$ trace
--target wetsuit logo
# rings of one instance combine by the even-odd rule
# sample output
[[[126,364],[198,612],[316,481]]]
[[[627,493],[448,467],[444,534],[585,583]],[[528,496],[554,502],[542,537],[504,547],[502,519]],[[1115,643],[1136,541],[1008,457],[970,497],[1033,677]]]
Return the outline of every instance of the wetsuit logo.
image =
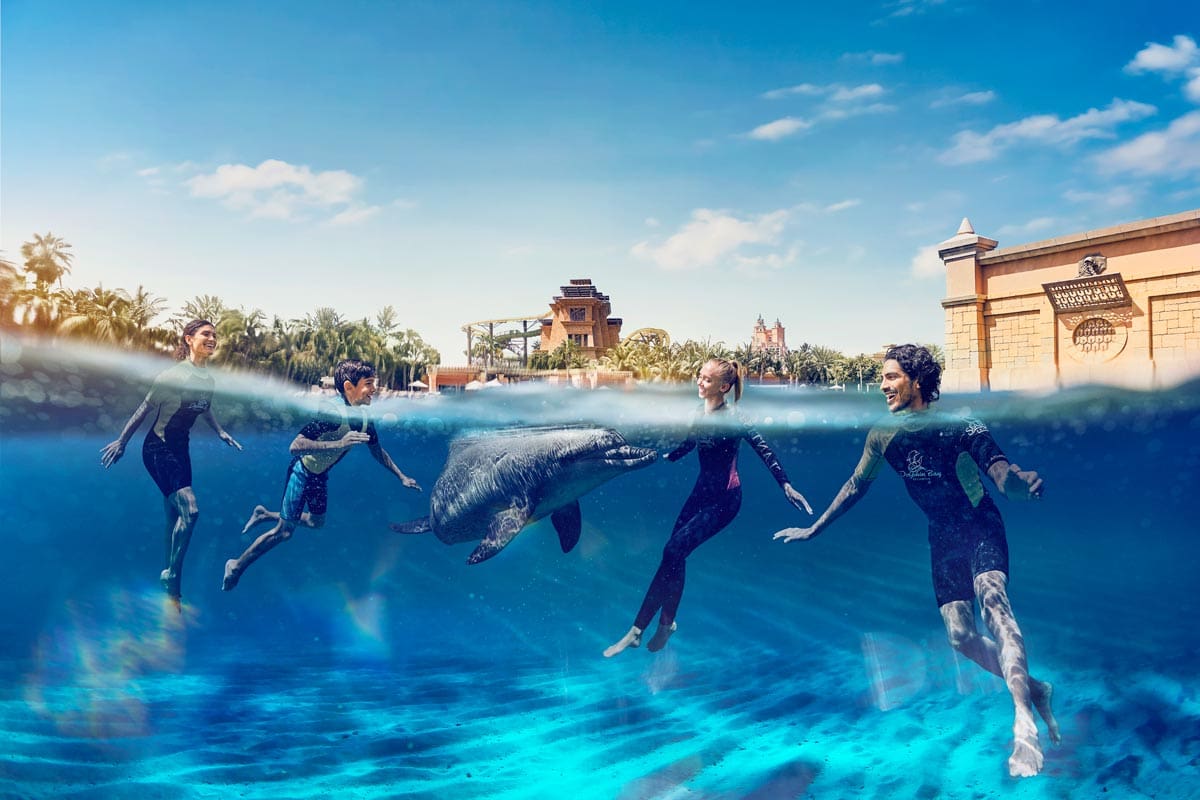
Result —
[[[972,437],[983,433],[987,433],[988,429],[985,424],[980,421],[972,419],[968,419],[967,422],[965,432],[967,436]]]
[[[906,459],[906,467],[905,471],[901,473],[902,477],[909,480],[929,480],[942,477],[941,473],[935,470],[927,468],[922,464],[923,456],[921,452],[913,449],[909,453]]]

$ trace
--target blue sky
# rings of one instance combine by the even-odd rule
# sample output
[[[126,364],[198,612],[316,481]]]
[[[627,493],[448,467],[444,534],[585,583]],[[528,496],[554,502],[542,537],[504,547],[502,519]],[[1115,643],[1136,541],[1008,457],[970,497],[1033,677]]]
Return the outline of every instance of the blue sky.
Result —
[[[76,259],[68,286],[149,287],[176,307],[197,294],[216,294],[229,304],[294,318],[328,304],[350,317],[370,316],[389,303],[450,362],[461,361],[464,322],[541,313],[568,278],[591,277],[630,330],[660,326],[676,337],[745,342],[756,316],[783,321],[791,345],[809,341],[856,353],[898,340],[942,341],[944,281],[933,247],[953,235],[964,215],[1002,247],[1197,208],[1200,195],[1200,9],[1182,2],[973,2],[897,0],[812,6],[806,3],[388,2],[5,2],[1,8],[0,247],[12,261],[32,233],[51,231],[73,243]]]

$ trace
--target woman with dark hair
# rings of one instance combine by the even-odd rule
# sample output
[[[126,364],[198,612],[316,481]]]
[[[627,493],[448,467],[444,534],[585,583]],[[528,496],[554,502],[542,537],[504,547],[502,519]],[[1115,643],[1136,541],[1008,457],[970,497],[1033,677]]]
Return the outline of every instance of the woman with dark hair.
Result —
[[[163,495],[166,520],[166,565],[160,575],[160,581],[169,598],[179,605],[183,562],[199,512],[192,486],[192,472],[188,445],[190,430],[197,417],[202,417],[226,444],[241,450],[241,445],[219,425],[210,408],[214,385],[205,363],[215,350],[216,336],[213,323],[196,318],[185,325],[175,355],[179,363],[158,374],[145,398],[123,428],[118,439],[105,446],[101,452],[101,463],[107,469],[123,456],[127,443],[147,416],[153,415],[153,421],[143,443],[142,454],[145,467]]]
[[[797,508],[812,513],[806,498],[793,488],[783,468],[766,442],[740,413],[726,404],[726,396],[732,388],[735,403],[740,399],[742,386],[740,365],[735,361],[713,358],[703,365],[697,378],[698,394],[704,405],[703,413],[693,425],[686,440],[665,457],[674,462],[696,448],[700,462],[700,475],[676,522],[663,552],[662,559],[631,628],[622,638],[604,651],[605,658],[615,656],[627,648],[639,646],[642,634],[656,613],[661,610],[658,627],[647,648],[651,652],[663,649],[676,627],[675,617],[684,589],[686,558],[697,548],[731,523],[740,509],[742,493],[737,467],[737,453],[742,439],[746,440],[771,472],[790,503]]]

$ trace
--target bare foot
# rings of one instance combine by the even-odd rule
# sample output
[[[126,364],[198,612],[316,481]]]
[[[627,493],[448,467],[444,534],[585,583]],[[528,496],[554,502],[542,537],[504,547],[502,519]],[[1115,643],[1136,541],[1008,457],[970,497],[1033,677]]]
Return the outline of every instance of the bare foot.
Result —
[[[180,588],[178,575],[172,575],[169,569],[163,569],[160,574],[160,583],[169,600],[174,606],[176,610],[182,613]]]
[[[242,534],[246,534],[255,526],[264,522],[278,520],[278,514],[270,511],[261,505],[257,505],[253,511],[250,517],[243,527]]]
[[[669,626],[665,626],[660,622],[655,633],[647,646],[647,650],[651,652],[656,652],[662,650],[666,645],[670,637],[677,629],[677,624],[673,621]]]
[[[629,647],[639,647],[642,630],[633,625],[629,630],[622,638],[605,650],[603,654],[605,658],[610,658],[622,652]]]
[[[1056,746],[1061,743],[1061,736],[1059,726],[1052,710],[1053,686],[1049,681],[1033,681],[1031,685],[1031,698],[1037,711],[1044,721],[1047,727],[1050,740]]]
[[[1010,775],[1014,777],[1029,777],[1037,775],[1043,766],[1043,755],[1038,741],[1036,727],[1031,718],[1026,722],[1018,721],[1014,726],[1014,742],[1013,751],[1008,761]]]
[[[240,578],[241,572],[237,569],[238,561],[235,559],[226,560],[222,588],[223,591],[229,591],[236,587]]]

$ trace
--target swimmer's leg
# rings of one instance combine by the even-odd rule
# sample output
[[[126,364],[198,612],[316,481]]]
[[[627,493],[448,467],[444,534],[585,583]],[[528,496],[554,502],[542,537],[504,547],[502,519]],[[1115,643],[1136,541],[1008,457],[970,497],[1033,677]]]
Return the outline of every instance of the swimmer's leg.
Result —
[[[254,527],[262,523],[270,521],[278,522],[281,518],[280,512],[272,511],[261,505],[257,505],[242,530],[242,534],[246,534]],[[323,524],[324,519],[323,515],[318,519],[306,511],[301,513],[299,519],[293,521],[299,525],[311,528],[320,528]]]
[[[242,529],[242,534],[246,534],[254,527],[262,523],[269,521],[278,521],[280,517],[278,512],[274,512],[269,510],[264,506],[260,504],[255,507],[252,513]]]
[[[222,588],[226,592],[236,587],[244,571],[256,560],[279,544],[291,537],[297,522],[281,518],[271,530],[261,535],[236,559],[228,559],[225,565]],[[309,527],[320,527],[324,521],[324,516],[313,517]]]
[[[198,506],[192,487],[187,486],[173,492],[167,499],[173,510],[174,522],[170,531],[167,561],[167,568],[160,574],[160,579],[168,596],[177,601],[181,595],[182,567],[194,528],[199,516]]]
[[[605,658],[610,658],[622,652],[629,647],[638,647],[640,644],[642,630],[634,626],[620,639],[616,643],[605,649],[603,654]]]
[[[677,624],[674,620],[667,624],[661,618],[655,633],[647,645],[647,650],[651,652],[656,652],[662,650],[666,645],[670,637],[677,629]]]
[[[1005,680],[1014,703],[1013,750],[1009,760],[1009,771],[1015,778],[1036,775],[1042,768],[1043,756],[1033,715],[1032,682],[1029,676],[1023,638],[1012,611],[1006,592],[1006,577],[1002,571],[992,570],[975,577],[974,588],[980,603],[985,623],[994,637],[994,641],[981,637],[976,630],[973,605],[967,601],[952,601],[940,607],[950,643],[956,650]]]
[[[1004,678],[1000,664],[999,649],[995,641],[978,633],[975,624],[973,604],[965,602],[953,602],[940,607],[951,644],[956,650],[998,677]],[[1049,682],[1029,677],[1030,694],[1033,705],[1046,724],[1051,742],[1058,745],[1061,741],[1061,733],[1052,709],[1053,685]]]

